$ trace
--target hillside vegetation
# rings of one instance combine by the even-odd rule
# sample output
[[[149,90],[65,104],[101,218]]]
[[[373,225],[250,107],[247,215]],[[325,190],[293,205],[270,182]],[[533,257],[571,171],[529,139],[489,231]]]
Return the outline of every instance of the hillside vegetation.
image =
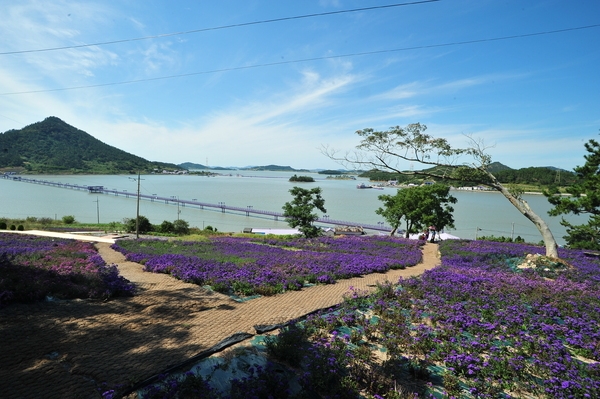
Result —
[[[182,170],[177,165],[158,162],[152,162],[104,143],[89,134],[70,125],[56,117],[48,117],[44,121],[35,123],[18,130],[10,130],[0,134],[0,170],[36,174],[76,174],[80,173],[91,174],[110,174],[146,172],[151,172],[155,170]]]
[[[528,190],[540,190],[544,188],[553,186],[566,187],[573,185],[579,180],[575,173],[550,167],[532,167],[517,169],[513,169],[498,162],[490,164],[490,170],[502,184],[514,184],[524,187]],[[434,179],[416,175],[394,173],[377,170],[371,170],[361,174],[360,177],[366,177],[373,181],[386,181],[395,180],[400,184],[419,184],[425,181],[433,181]],[[451,185],[457,185],[456,181],[447,180],[442,182]],[[468,186],[470,182],[462,182],[461,185]]]

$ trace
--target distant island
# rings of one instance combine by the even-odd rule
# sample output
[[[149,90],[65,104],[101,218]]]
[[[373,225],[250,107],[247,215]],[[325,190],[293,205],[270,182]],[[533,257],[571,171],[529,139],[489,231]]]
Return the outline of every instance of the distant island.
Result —
[[[289,178],[289,181],[292,182],[313,182],[315,181],[313,177],[309,176],[298,176],[295,174]]]
[[[186,162],[177,165],[180,167],[186,169],[190,171],[195,170],[233,170],[256,171],[272,171],[295,172],[310,172],[306,169],[295,169],[289,166],[272,165],[258,166],[236,167],[231,167],[209,166],[190,162]]]
[[[289,166],[269,165],[265,165],[267,166],[254,166],[250,167],[240,168],[240,170],[261,171],[275,171],[296,172],[310,172],[309,170],[305,169],[295,169]]]
[[[190,171],[199,170],[236,170],[236,168],[231,168],[215,166],[212,167],[200,164],[198,164],[190,162],[184,162],[186,163],[178,164],[178,166],[182,168]]]

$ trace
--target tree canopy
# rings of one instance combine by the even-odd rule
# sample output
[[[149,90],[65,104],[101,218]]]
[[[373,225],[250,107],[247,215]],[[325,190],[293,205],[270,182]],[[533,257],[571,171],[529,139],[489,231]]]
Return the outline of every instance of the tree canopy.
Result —
[[[377,209],[375,213],[383,216],[392,227],[391,235],[395,234],[403,219],[405,228],[405,237],[408,238],[409,234],[421,232],[429,226],[433,225],[440,230],[446,227],[454,227],[454,220],[452,214],[454,209],[449,205],[457,202],[456,198],[450,195],[448,186],[440,184],[428,185],[399,189],[395,195],[381,195],[377,198],[384,203],[384,206]]]
[[[546,222],[532,210],[527,202],[522,198],[521,193],[511,190],[503,185],[488,168],[492,163],[491,156],[486,153],[486,148],[482,141],[477,141],[467,136],[471,145],[465,148],[459,148],[452,146],[445,138],[437,138],[424,133],[428,127],[419,123],[413,123],[404,127],[396,126],[384,131],[376,131],[371,128],[359,130],[355,133],[362,139],[354,152],[347,152],[341,156],[334,150],[324,147],[321,151],[327,156],[342,163],[348,163],[361,167],[381,169],[404,174],[426,176],[437,179],[474,182],[485,185],[499,192],[528,219],[536,226],[542,237],[546,248],[546,256],[558,258],[558,246],[554,237]],[[416,162],[433,167],[420,171],[407,171],[402,167],[403,161]],[[464,157],[469,157],[469,162],[458,162]]]
[[[307,238],[316,237],[321,235],[321,229],[313,224],[318,218],[318,215],[313,213],[315,208],[324,213],[327,212],[324,206],[325,202],[321,195],[322,189],[318,187],[309,190],[298,187],[294,187],[288,191],[295,197],[291,202],[286,202],[283,208],[283,213],[289,225],[294,228],[298,227],[299,231]]]
[[[579,179],[577,183],[567,189],[567,193],[571,195],[570,197],[558,196],[556,190],[544,192],[548,200],[554,207],[549,213],[554,216],[572,213],[577,215],[586,214],[590,216],[587,224],[579,225],[573,225],[563,219],[560,223],[567,227],[568,235],[564,237],[570,247],[575,248],[600,250],[600,143],[592,139],[584,145],[588,154],[583,156],[586,162],[583,166],[577,166],[574,170]]]

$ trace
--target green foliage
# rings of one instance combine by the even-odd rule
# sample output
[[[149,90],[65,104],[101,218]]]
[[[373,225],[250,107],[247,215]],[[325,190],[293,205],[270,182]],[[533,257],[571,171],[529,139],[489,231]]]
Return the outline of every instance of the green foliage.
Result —
[[[163,233],[172,233],[174,230],[174,226],[172,222],[164,220],[158,228],[158,232]]]
[[[148,218],[144,216],[140,215],[138,218],[138,225],[137,230],[140,234],[144,234],[153,231],[153,227]],[[126,219],[123,221],[125,230],[129,233],[136,232],[136,217],[131,219]]]
[[[180,235],[184,235],[189,234],[190,230],[188,222],[184,220],[180,219],[179,219],[173,222],[173,232],[176,234]]]
[[[314,333],[314,329],[307,329],[305,326],[294,323],[280,330],[279,335],[269,336],[265,341],[268,355],[273,358],[279,360],[284,361],[293,367],[300,367],[302,360],[308,356],[307,349],[312,349],[308,340],[309,336]]]
[[[556,184],[562,186],[570,186],[574,184],[579,180],[575,173],[567,171],[558,171],[558,170],[546,167],[529,167],[527,168],[522,168],[517,170],[513,169],[508,169],[495,172],[494,174],[498,180],[504,184],[532,184],[542,186],[550,186]]]
[[[66,215],[62,217],[62,222],[69,225],[75,223],[76,220],[74,216],[72,215]]]
[[[414,187],[403,189],[399,189],[395,196],[387,195],[381,195],[377,198],[384,203],[384,206],[377,209],[375,213],[384,217],[389,224],[393,227],[392,234],[398,229],[403,219],[404,221],[406,238],[411,233],[415,233],[425,230],[427,226],[434,225],[439,230],[448,227],[454,227],[454,220],[452,215],[453,209],[449,204],[457,203],[457,199],[449,194],[449,187],[441,184],[433,184],[422,186]]]
[[[7,228],[7,223],[3,221],[1,222],[0,223],[0,229],[2,230],[6,230]]]
[[[324,207],[325,202],[321,195],[322,189],[318,187],[309,190],[298,187],[294,187],[288,191],[295,197],[291,202],[287,202],[283,207],[283,213],[289,225],[294,228],[298,227],[300,232],[307,238],[316,237],[322,234],[321,229],[312,224],[318,219],[318,215],[312,213],[315,208],[324,213],[328,212]]]
[[[600,143],[592,139],[584,145],[588,154],[584,156],[586,163],[582,166],[577,166],[574,170],[578,178],[578,182],[566,190],[571,197],[558,196],[556,190],[544,192],[549,202],[555,207],[548,213],[553,216],[572,213],[577,215],[582,214],[590,215],[589,223],[582,225],[573,225],[563,219],[560,223],[567,227],[568,235],[564,237],[569,247],[583,249],[600,249],[600,176],[598,172],[600,168]]]
[[[10,230],[14,231],[15,229],[16,231],[16,226],[13,224],[10,225]]]
[[[497,242],[507,242],[524,243],[525,241],[522,237],[518,236],[513,239],[511,237],[501,236],[496,236],[490,235],[492,236],[482,236],[477,239],[481,240]]]
[[[572,225],[563,219],[560,223],[567,227],[567,236],[564,237],[566,241],[567,246],[571,248],[578,249],[600,250],[600,216],[594,215],[589,219],[587,224],[579,225]]]
[[[86,173],[109,174],[138,171],[151,171],[155,169],[181,170],[177,165],[151,162],[101,142],[87,133],[74,127],[55,117],[48,117],[43,121],[29,125],[19,130],[10,130],[0,135],[0,167],[26,167],[27,172],[36,173]]]
[[[400,184],[403,184],[419,182],[423,179],[417,177],[399,173],[382,171],[377,169],[372,169],[374,170],[367,171],[360,174],[359,177],[369,178],[370,181],[388,181],[392,180],[396,181]]]
[[[289,181],[292,182],[313,182],[315,181],[313,177],[309,176],[297,176],[295,173],[293,176],[289,178]]]
[[[24,226],[21,224],[20,223],[17,227],[17,230],[20,231],[24,231]]]

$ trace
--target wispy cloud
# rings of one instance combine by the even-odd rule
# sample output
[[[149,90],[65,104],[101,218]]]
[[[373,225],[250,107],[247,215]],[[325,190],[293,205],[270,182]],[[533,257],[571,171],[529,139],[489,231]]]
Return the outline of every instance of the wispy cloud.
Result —
[[[168,153],[170,159],[174,162],[194,161],[199,162],[207,157],[220,159],[221,164],[233,165],[238,164],[240,159],[248,158],[248,151],[254,151],[253,155],[259,159],[269,159],[269,162],[294,162],[298,166],[306,159],[312,157],[322,157],[318,149],[328,125],[308,118],[312,110],[320,109],[334,102],[334,97],[356,83],[356,78],[351,75],[324,77],[312,71],[304,71],[297,83],[259,101],[255,100],[251,103],[232,106],[227,110],[209,114],[197,120],[187,120],[180,126],[165,126],[155,121],[130,121],[97,127],[109,143],[119,143],[120,148],[156,160]]]
[[[58,1],[54,2],[32,1],[26,3],[6,4],[0,7],[0,12],[3,16],[3,22],[0,26],[0,34],[7,46],[6,51],[17,51],[45,49],[83,44],[90,40],[89,34],[105,29],[111,10],[95,3]],[[19,70],[23,77],[34,74],[38,78],[49,78],[60,84],[66,84],[73,81],[73,76],[94,76],[95,69],[114,63],[118,56],[105,48],[93,47],[75,49],[50,51],[2,56],[3,62],[19,66]],[[89,35],[83,35],[84,30]]]

